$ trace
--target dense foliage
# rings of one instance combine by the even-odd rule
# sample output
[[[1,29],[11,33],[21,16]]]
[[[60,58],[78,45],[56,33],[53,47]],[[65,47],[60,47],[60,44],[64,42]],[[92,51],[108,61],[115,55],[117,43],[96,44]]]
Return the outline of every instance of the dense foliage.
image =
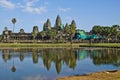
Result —
[[[120,38],[120,26],[119,25],[107,26],[103,26],[95,25],[94,27],[93,25],[92,31],[91,29],[90,33],[100,35],[108,39],[113,39],[114,37],[115,40],[119,40]]]

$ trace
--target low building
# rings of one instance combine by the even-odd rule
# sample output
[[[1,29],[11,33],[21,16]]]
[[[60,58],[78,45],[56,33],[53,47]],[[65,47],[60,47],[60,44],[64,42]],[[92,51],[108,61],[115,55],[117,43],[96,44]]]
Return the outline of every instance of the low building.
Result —
[[[25,34],[24,29],[20,29],[20,32],[16,33],[12,33],[12,31],[7,29],[6,28],[3,32],[2,37],[2,42],[16,42],[14,41],[19,42],[17,41],[22,42],[28,41],[26,42],[32,42],[33,38],[33,33],[26,33]],[[38,39],[36,40],[41,39],[41,36],[38,32],[38,31],[37,27],[34,27],[33,30],[34,31],[38,34],[35,36],[35,39]],[[37,30],[37,31],[36,32],[36,30]]]

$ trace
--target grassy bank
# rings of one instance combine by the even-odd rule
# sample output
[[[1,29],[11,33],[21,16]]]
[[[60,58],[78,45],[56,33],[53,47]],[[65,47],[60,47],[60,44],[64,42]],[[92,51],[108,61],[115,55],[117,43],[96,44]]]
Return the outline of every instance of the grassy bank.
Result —
[[[27,42],[27,44],[13,43],[2,43],[1,42],[0,47],[44,47],[42,48],[47,47],[71,47],[71,44],[67,43],[68,44],[51,44],[53,43],[49,44],[28,44]],[[79,44],[73,44],[72,47],[79,47]]]
[[[93,43],[91,44],[80,44],[79,47],[100,47],[113,48],[120,48],[120,43]]]
[[[52,44],[54,43],[44,44],[45,43],[39,44],[30,44],[26,43],[28,44],[13,43],[0,43],[0,47],[71,47],[71,44],[69,43],[65,43],[59,44],[61,43]],[[113,48],[120,48],[120,43],[91,43],[93,44],[86,43],[74,43],[73,42],[72,47],[100,47]]]

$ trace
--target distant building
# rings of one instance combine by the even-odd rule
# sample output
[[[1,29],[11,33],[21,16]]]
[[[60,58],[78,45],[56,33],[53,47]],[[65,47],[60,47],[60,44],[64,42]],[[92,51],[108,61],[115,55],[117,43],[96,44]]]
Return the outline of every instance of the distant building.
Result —
[[[26,33],[25,34],[24,29],[20,29],[20,32],[18,33],[12,33],[12,31],[10,30],[4,30],[2,36],[2,42],[13,42],[15,40],[20,40],[18,41],[22,40],[20,41],[29,40],[33,40],[33,36],[32,33]],[[37,27],[33,27],[33,31],[37,32],[37,34],[36,39],[40,39],[41,37],[38,32],[38,28]]]

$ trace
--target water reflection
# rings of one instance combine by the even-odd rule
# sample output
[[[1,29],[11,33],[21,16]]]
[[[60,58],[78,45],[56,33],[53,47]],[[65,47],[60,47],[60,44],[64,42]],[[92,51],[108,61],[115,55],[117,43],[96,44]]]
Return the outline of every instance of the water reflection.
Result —
[[[50,69],[52,61],[55,65],[56,69],[56,70],[59,75],[60,72],[63,64],[66,64],[69,68],[73,68],[74,69],[76,65],[77,55],[77,54],[76,50],[70,49],[48,49],[46,50],[42,50],[41,57],[43,59],[43,63],[44,65],[47,69],[48,71]]]
[[[92,59],[94,64],[97,65],[107,64],[111,64],[115,66],[120,66],[120,49],[106,49],[102,50],[103,49],[99,50],[94,50],[90,52],[90,58]]]
[[[17,68],[15,65],[14,61],[15,59],[13,58],[19,57],[19,60],[22,62],[24,62],[24,59],[29,57],[30,59],[31,57],[34,64],[38,64],[39,63],[39,59],[41,59],[45,68],[49,71],[52,67],[51,66],[52,63],[55,65],[56,71],[58,74],[60,73],[63,66],[64,65],[65,65],[74,70],[75,69],[77,65],[77,61],[81,61],[86,59],[89,58],[91,59],[94,65],[106,65],[111,64],[115,66],[120,66],[120,49],[109,49],[111,48],[105,49],[92,49],[88,48],[84,49],[80,48],[80,49],[62,48],[48,48],[42,49],[38,48],[26,49],[15,48],[17,49],[1,49],[2,53],[2,58],[6,64],[8,62],[6,61],[13,60],[12,66],[11,69],[12,72],[15,72]]]

